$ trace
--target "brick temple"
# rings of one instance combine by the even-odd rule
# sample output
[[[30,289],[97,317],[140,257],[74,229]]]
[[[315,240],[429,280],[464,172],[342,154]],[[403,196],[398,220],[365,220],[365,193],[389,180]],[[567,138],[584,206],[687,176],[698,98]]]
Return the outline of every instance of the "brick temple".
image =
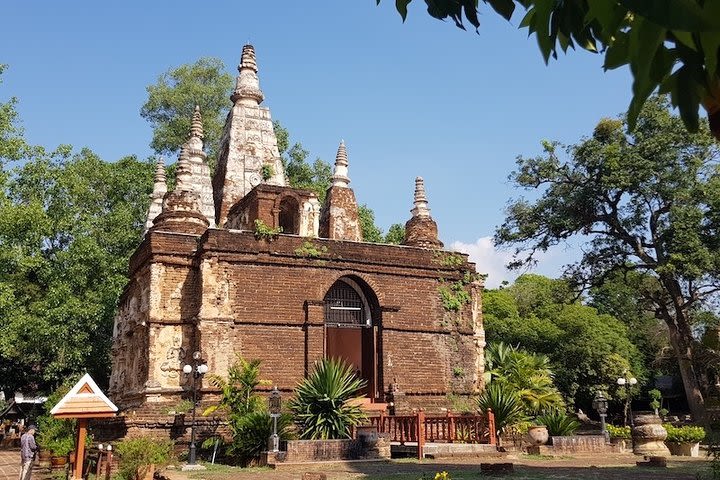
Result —
[[[369,403],[392,403],[397,414],[423,406],[429,413],[449,406],[447,395],[470,396],[482,388],[484,334],[481,309],[482,285],[466,255],[445,251],[429,208],[423,179],[415,178],[413,207],[402,246],[362,242],[356,198],[350,184],[348,155],[343,142],[338,148],[332,181],[322,205],[314,192],[288,186],[270,115],[260,88],[254,48],[245,45],[223,135],[217,167],[212,178],[203,149],[202,113],[196,108],[188,140],[179,154],[175,190],[167,192],[164,164],[158,164],[144,240],[130,259],[129,282],[122,294],[114,328],[110,397],[125,412],[158,411],[159,405],[171,406],[187,396],[191,382],[181,370],[197,350],[213,374],[225,375],[237,356],[262,360],[261,377],[270,380],[288,395],[319,358],[343,357],[368,384],[363,393]],[[202,401],[211,401],[215,392],[208,382],[202,383]]]

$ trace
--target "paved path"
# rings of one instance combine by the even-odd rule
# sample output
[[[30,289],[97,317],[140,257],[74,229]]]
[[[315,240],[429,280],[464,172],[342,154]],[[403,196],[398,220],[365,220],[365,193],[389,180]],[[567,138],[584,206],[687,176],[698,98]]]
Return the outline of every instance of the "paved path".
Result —
[[[20,472],[20,451],[16,449],[14,450],[0,450],[0,480],[17,480]]]

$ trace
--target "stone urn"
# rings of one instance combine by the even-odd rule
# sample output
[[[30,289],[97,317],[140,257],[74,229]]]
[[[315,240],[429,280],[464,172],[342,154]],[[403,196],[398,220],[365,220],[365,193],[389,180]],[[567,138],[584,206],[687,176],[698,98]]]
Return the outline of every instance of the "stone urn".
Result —
[[[667,432],[661,422],[661,418],[653,413],[648,412],[644,412],[633,415],[634,424],[634,428],[632,429],[633,453],[638,455],[653,456],[669,456],[670,452],[664,442],[667,436]]]
[[[542,425],[537,426],[529,426],[527,435],[528,441],[532,445],[543,445],[547,443],[549,439],[549,434],[546,426]]]

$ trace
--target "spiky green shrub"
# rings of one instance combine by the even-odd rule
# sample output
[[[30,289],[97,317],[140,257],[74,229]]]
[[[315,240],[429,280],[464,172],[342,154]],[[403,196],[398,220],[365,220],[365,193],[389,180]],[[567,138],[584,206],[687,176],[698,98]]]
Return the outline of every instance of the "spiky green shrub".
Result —
[[[209,376],[210,383],[220,389],[221,394],[219,403],[205,410],[204,415],[208,415],[218,411],[225,412],[233,440],[227,445],[227,453],[230,459],[244,466],[252,464],[259,459],[261,452],[267,448],[268,440],[272,430],[272,421],[266,409],[265,401],[257,392],[257,388],[262,385],[269,386],[271,382],[260,379],[260,360],[246,360],[239,355],[228,370],[227,378],[214,375]],[[291,422],[287,415],[278,419],[278,434],[281,440],[287,440],[292,438]],[[215,437],[214,442],[220,440]]]
[[[541,415],[536,418],[536,421],[542,425],[546,426],[550,436],[566,436],[573,435],[576,430],[580,427],[580,423],[576,420],[560,410],[550,410]]]
[[[251,464],[258,459],[263,451],[267,450],[268,442],[273,430],[273,422],[267,411],[256,411],[245,415],[237,419],[232,426],[233,440],[229,446],[228,453],[242,465],[246,466]],[[281,441],[291,440],[295,437],[292,416],[288,414],[283,414],[278,418],[277,427],[277,433]]]
[[[498,434],[502,433],[508,427],[519,423],[525,421],[527,417],[524,412],[524,405],[517,392],[506,384],[499,382],[493,382],[487,386],[478,399],[478,406],[480,410],[484,412],[491,408],[494,414],[496,428]]]
[[[364,387],[366,382],[358,378],[351,367],[340,359],[324,359],[315,363],[313,370],[296,388],[294,397],[290,400],[290,407],[301,430],[300,437],[304,439],[332,439],[351,438],[351,428],[361,423],[366,417],[362,409],[350,401],[357,398],[360,389]]]

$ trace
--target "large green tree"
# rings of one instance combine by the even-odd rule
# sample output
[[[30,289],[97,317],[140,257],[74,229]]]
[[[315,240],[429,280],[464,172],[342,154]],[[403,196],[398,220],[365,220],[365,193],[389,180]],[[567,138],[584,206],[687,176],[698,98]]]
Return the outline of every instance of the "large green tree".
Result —
[[[671,93],[672,102],[679,110],[686,127],[693,132],[698,130],[700,104],[706,109],[711,130],[716,138],[720,139],[720,6],[719,0],[581,0],[567,1],[545,0],[482,0],[506,20],[511,20],[517,5],[526,10],[519,26],[527,29],[529,35],[534,34],[546,64],[551,56],[556,58],[559,50],[566,51],[577,46],[591,52],[604,53],[606,70],[628,65],[633,77],[633,97],[628,112],[628,123],[632,128],[644,103],[653,92]],[[478,8],[480,0],[425,0],[429,15],[439,19],[451,18],[460,29],[465,19],[477,29],[480,25]],[[405,21],[411,0],[396,0],[396,8]]]
[[[140,240],[152,180],[152,165],[128,156],[114,163],[105,162],[86,148],[73,155],[71,147],[63,145],[52,151],[28,144],[24,138],[16,109],[17,100],[12,98],[0,105],[0,390],[11,392],[19,388],[50,390],[71,374],[89,371],[100,381],[107,377],[114,311],[119,293],[125,284],[128,258]]]
[[[638,350],[629,337],[628,327],[612,316],[598,313],[596,309],[583,304],[577,300],[566,280],[552,279],[537,275],[525,274],[518,278],[515,283],[500,289],[487,291],[483,298],[484,323],[488,340],[493,343],[502,342],[509,345],[517,345],[529,351],[546,355],[551,361],[555,384],[571,406],[589,408],[597,391],[601,390],[613,396],[615,381],[626,370],[642,380],[646,377],[646,367]]]
[[[203,117],[204,141],[209,163],[214,166],[224,125],[225,119],[230,107],[229,99],[233,86],[233,77],[225,71],[225,66],[220,59],[209,57],[203,57],[191,64],[185,64],[172,68],[160,75],[155,83],[146,87],[148,94],[147,100],[141,109],[141,116],[150,122],[153,129],[152,148],[159,154],[177,155],[182,145],[187,139],[190,128],[191,119],[195,106],[199,104]]]
[[[545,153],[537,157],[518,159],[518,169],[510,177],[517,186],[538,192],[535,200],[518,199],[510,203],[504,223],[495,233],[496,244],[517,246],[514,267],[532,263],[536,254],[575,236],[586,238],[582,259],[566,268],[575,285],[598,285],[617,271],[638,271],[650,279],[641,293],[654,310],[654,315],[666,323],[670,341],[676,356],[691,411],[700,422],[705,420],[704,396],[696,362],[697,343],[693,333],[694,313],[720,289],[720,178],[717,165],[718,147],[706,128],[694,135],[684,129],[681,120],[671,113],[667,99],[654,97],[642,109],[635,129],[629,132],[626,120],[600,120],[592,136],[566,148],[567,158],[561,159],[558,144],[545,142]]]
[[[69,147],[63,146],[52,152],[37,151],[16,168],[1,170],[6,179],[0,204],[0,389],[11,391],[24,386],[44,390],[51,388],[68,375],[88,370],[101,382],[109,374],[109,355],[114,314],[118,297],[127,280],[126,274],[129,257],[140,241],[152,179],[152,165],[129,156],[111,164],[103,161],[86,148],[73,156]]]

